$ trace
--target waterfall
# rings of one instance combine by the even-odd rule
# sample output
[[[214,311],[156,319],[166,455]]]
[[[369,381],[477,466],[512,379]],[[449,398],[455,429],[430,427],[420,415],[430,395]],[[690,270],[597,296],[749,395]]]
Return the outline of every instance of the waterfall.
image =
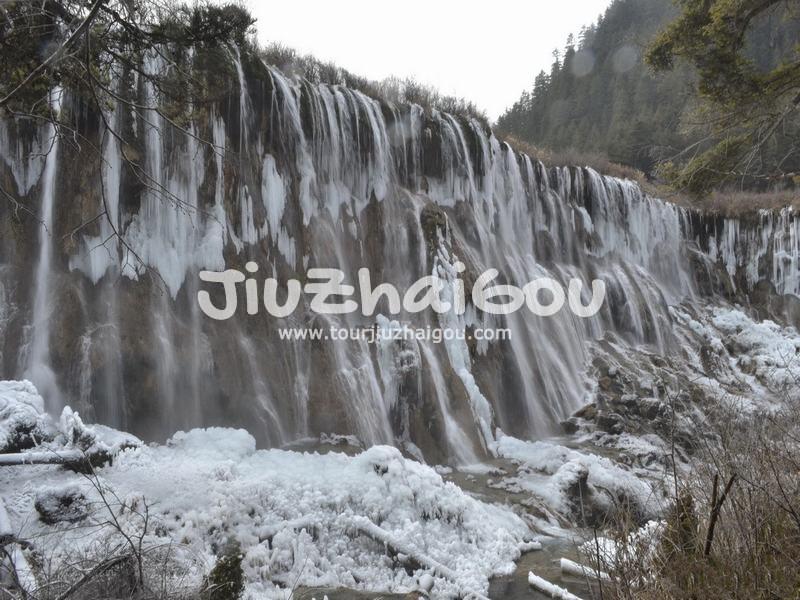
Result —
[[[3,320],[12,303],[10,282],[34,295],[26,371],[57,410],[60,392],[71,402],[83,397],[102,420],[150,438],[164,437],[177,428],[219,424],[248,427],[263,445],[278,446],[309,435],[355,433],[365,444],[388,443],[418,449],[433,460],[472,462],[492,449],[497,430],[533,439],[559,432],[559,422],[594,399],[592,352],[598,341],[643,348],[667,355],[677,348],[670,307],[733,291],[744,304],[759,285],[773,285],[780,294],[800,295],[800,220],[792,210],[770,211],[748,220],[710,216],[647,196],[638,185],[578,167],[551,168],[512,149],[476,119],[376,99],[342,85],[316,84],[288,75],[232,50],[230,85],[216,102],[198,108],[184,128],[173,127],[154,110],[143,109],[131,122],[132,145],[146,176],[144,184],[129,172],[118,140],[96,119],[102,150],[102,193],[63,189],[64,197],[82,199],[57,214],[71,223],[84,221],[106,207],[110,221],[83,235],[76,247],[53,247],[55,181],[65,168],[56,139],[40,176],[43,227],[39,232],[39,257],[33,281],[4,281]],[[199,270],[244,269],[254,262],[256,290],[267,276],[278,280],[280,297],[289,278],[305,280],[309,268],[338,268],[357,287],[359,268],[369,268],[373,283],[389,282],[402,291],[423,276],[437,275],[453,286],[459,277],[470,284],[488,269],[497,269],[497,283],[521,286],[540,277],[581,282],[585,297],[594,278],[604,280],[608,296],[599,314],[585,320],[564,309],[552,317],[537,317],[525,308],[507,316],[479,312],[470,300],[463,314],[388,314],[386,302],[378,303],[378,315],[316,315],[305,297],[297,310],[284,320],[245,313],[242,288],[237,315],[228,322],[215,322],[198,311]],[[383,345],[357,340],[282,339],[278,333],[287,328],[391,329],[397,327],[451,329],[463,336],[438,343],[428,340]],[[66,326],[52,311],[50,282],[56,274],[78,291],[64,300],[78,305],[68,329],[78,335],[72,342],[52,333]],[[80,368],[53,370],[49,358],[50,339],[73,344],[59,354],[82,356]],[[0,167],[26,184],[33,167],[25,155],[4,151]],[[157,107],[159,91],[144,81],[137,89],[140,107]],[[476,330],[508,329],[507,340],[475,339]],[[151,52],[145,57],[144,72],[161,72],[164,59]],[[125,112],[110,112],[107,120],[116,128]],[[0,257],[0,267],[12,266],[12,253]],[[112,237],[118,229],[126,244]]]
[[[427,344],[421,344],[420,348],[425,358],[434,383],[434,393],[439,409],[444,416],[445,432],[445,437],[448,443],[450,456],[459,464],[473,464],[479,461],[468,434],[463,427],[453,416],[453,409],[450,403],[451,401],[447,386],[442,376],[443,370],[434,351]]]
[[[759,228],[742,227],[740,220],[729,218],[724,219],[721,229],[710,241],[709,253],[715,258],[719,257],[730,275],[734,277],[739,269],[745,269],[746,285],[752,287],[769,274],[778,294],[800,295],[800,266],[798,262],[800,243],[800,221],[789,207],[776,212],[763,210],[757,213]],[[767,260],[770,254],[772,258],[771,265]],[[765,268],[772,273],[764,273]]]
[[[41,180],[41,200],[39,238],[39,255],[34,279],[30,342],[27,351],[25,377],[33,381],[45,401],[49,411],[59,411],[62,405],[62,400],[56,375],[52,368],[50,352],[50,317],[53,310],[51,288],[53,274],[52,263],[53,257],[54,211],[58,170],[60,139],[59,133],[55,125],[48,125],[48,134],[45,138],[50,144]],[[49,96],[52,113],[57,115],[60,109],[62,90],[54,89]]]
[[[120,226],[120,196],[123,162],[119,139],[108,130],[103,138],[100,180],[101,203],[103,210],[99,223],[98,235],[83,235],[79,250],[69,258],[70,271],[85,272],[94,285],[103,286],[95,328],[88,328],[81,345],[81,367],[80,406],[94,407],[96,413],[103,422],[118,428],[126,427],[125,402],[125,391],[122,381],[122,357],[119,316],[119,289],[115,284],[124,266],[122,261],[123,249],[117,236]],[[119,129],[121,109],[116,108],[105,112],[104,118],[114,130]],[[92,356],[104,356],[99,374],[92,364]],[[92,402],[93,397],[103,401]]]

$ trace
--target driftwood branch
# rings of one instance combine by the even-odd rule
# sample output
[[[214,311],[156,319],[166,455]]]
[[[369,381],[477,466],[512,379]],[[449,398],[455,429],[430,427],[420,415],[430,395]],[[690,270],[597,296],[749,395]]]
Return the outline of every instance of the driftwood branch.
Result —
[[[736,479],[736,474],[732,475],[728,481],[721,495],[717,498],[719,482],[719,476],[715,474],[713,482],[711,509],[704,550],[704,556],[709,557],[713,541],[716,524],[718,520],[721,509]]]
[[[603,571],[587,566],[583,565],[562,557],[560,560],[560,569],[563,574],[575,577],[582,578],[594,579],[602,581],[610,581],[610,576]]]
[[[386,546],[395,552],[409,556],[422,565],[441,577],[457,582],[459,577],[453,570],[427,555],[406,544],[365,517],[355,516],[350,519],[353,527],[360,533]],[[483,595],[470,591],[464,591],[464,597],[483,600],[488,600]]]

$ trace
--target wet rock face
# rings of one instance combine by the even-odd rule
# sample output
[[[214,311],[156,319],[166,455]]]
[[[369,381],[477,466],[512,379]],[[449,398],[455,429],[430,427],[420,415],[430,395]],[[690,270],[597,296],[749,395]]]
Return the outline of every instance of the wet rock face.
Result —
[[[42,145],[46,132],[1,121],[0,182],[15,193],[22,209],[0,202],[0,378],[52,376],[52,392],[44,392],[51,411],[68,402],[90,417],[150,439],[163,439],[174,431],[202,425],[245,426],[267,447],[323,433],[356,435],[366,443],[411,443],[436,462],[480,455],[495,426],[521,437],[548,436],[583,405],[596,381],[587,381],[588,344],[607,337],[622,345],[643,345],[664,356],[679,351],[669,307],[689,297],[734,300],[777,318],[798,318],[798,219],[787,210],[739,222],[690,212],[645,196],[634,183],[605,178],[585,168],[548,169],[533,159],[513,152],[477,122],[413,106],[397,106],[339,87],[296,81],[246,55],[240,69],[221,70],[220,101],[199,108],[192,127],[219,152],[152,116],[160,131],[120,110],[123,144],[102,133],[101,119],[67,97],[63,118],[76,120],[90,143],[77,148],[62,138],[56,168],[46,171],[44,160],[21,160]],[[198,310],[197,292],[208,291],[217,307],[225,300],[220,289],[200,282],[199,270],[243,269],[248,260],[258,264],[257,290],[269,276],[277,279],[282,300],[288,278],[306,283],[308,268],[339,268],[356,288],[359,268],[369,268],[373,285],[387,281],[403,291],[421,277],[448,272],[461,261],[468,309],[456,318],[429,312],[386,316],[418,328],[454,328],[466,335],[452,344],[416,339],[396,350],[419,357],[418,366],[408,370],[365,340],[282,339],[281,329],[371,329],[389,306],[384,297],[374,313],[319,318],[304,296],[290,318],[246,314],[243,285],[234,318],[220,323]],[[489,315],[477,310],[469,292],[486,269],[498,269],[497,282],[521,286],[539,277],[552,277],[566,288],[572,278],[580,279],[586,291],[595,277],[606,282],[607,299],[597,316],[579,320],[565,310],[550,318],[536,318],[523,309],[512,315]],[[615,406],[623,395],[613,379],[598,383],[607,400],[598,400],[596,416],[569,420],[569,429],[594,419],[611,435],[627,427],[628,412],[652,413],[651,407]],[[35,217],[52,188],[53,228],[47,272],[42,274],[41,225]],[[477,331],[508,329],[510,339],[479,341]],[[146,179],[122,159],[124,155],[146,170]],[[38,322],[32,313],[37,302],[48,309]],[[155,89],[131,90],[158,101]]]
[[[665,356],[644,347],[622,346],[610,335],[592,345],[592,368],[590,376],[595,383],[589,403],[561,423],[563,432],[573,436],[578,447],[586,444],[594,453],[599,446],[603,453],[641,473],[680,467],[699,451],[707,449],[714,436],[721,435],[720,423],[747,422],[762,411],[769,413],[777,406],[796,401],[798,392],[796,381],[800,375],[795,358],[800,352],[797,330],[771,321],[760,321],[756,312],[712,301],[697,303],[687,301],[671,309],[680,350]]]

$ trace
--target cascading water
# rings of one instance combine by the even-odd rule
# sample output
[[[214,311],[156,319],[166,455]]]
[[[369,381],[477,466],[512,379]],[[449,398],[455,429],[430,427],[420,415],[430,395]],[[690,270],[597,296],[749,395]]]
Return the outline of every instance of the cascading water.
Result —
[[[123,159],[118,138],[107,131],[104,137],[100,182],[101,200],[105,218],[100,221],[98,235],[83,235],[80,250],[71,256],[69,262],[70,270],[83,270],[95,285],[103,286],[102,301],[98,307],[98,321],[94,328],[87,328],[81,354],[81,367],[80,406],[91,406],[93,396],[102,399],[96,406],[99,419],[113,426],[122,428],[126,426],[125,404],[125,391],[121,381],[122,367],[122,358],[119,317],[119,288],[115,283],[120,275],[122,250],[117,234],[120,228],[120,194]],[[119,128],[120,110],[111,110],[104,117],[113,129]],[[97,369],[94,365],[97,356],[103,356],[103,369]]]
[[[496,428],[530,438],[555,433],[561,420],[591,400],[589,343],[604,336],[667,353],[674,346],[669,305],[720,291],[698,284],[699,271],[727,274],[744,296],[763,281],[785,294],[800,294],[800,221],[792,211],[762,214],[756,222],[707,216],[648,197],[635,185],[579,168],[546,169],[541,163],[512,151],[475,120],[374,99],[346,87],[297,81],[234,50],[232,85],[223,100],[199,110],[185,130],[170,126],[153,110],[127,124],[135,133],[135,149],[124,148],[111,136],[104,138],[101,195],[76,184],[62,194],[82,199],[55,215],[58,146],[49,153],[40,180],[45,229],[40,230],[35,281],[4,274],[0,321],[26,320],[16,307],[25,292],[35,296],[27,371],[48,398],[59,389],[103,420],[153,439],[180,428],[209,424],[246,426],[267,446],[322,433],[356,434],[365,444],[394,443],[433,460],[471,462],[492,449]],[[197,311],[198,270],[244,269],[250,261],[257,265],[253,278],[302,279],[309,268],[337,267],[356,286],[360,267],[369,268],[373,285],[388,281],[402,291],[421,277],[436,274],[453,286],[459,277],[469,283],[488,269],[498,270],[497,282],[521,285],[539,277],[582,281],[583,301],[588,303],[593,278],[604,280],[608,297],[598,315],[584,320],[565,310],[551,317],[536,317],[524,309],[505,317],[481,313],[469,301],[464,314],[317,315],[304,303],[285,320],[245,313],[242,289],[236,318],[216,323]],[[281,339],[281,328],[394,329],[396,320],[418,328],[452,328],[468,335],[441,343],[428,339],[393,341]],[[111,220],[82,235],[78,247],[53,247],[53,232],[65,233],[94,216],[104,204]],[[30,141],[9,138],[1,166],[13,176],[28,180],[30,169],[18,148]],[[50,315],[49,279],[64,263],[73,271],[59,297],[65,313]],[[511,339],[497,341],[467,339],[474,331],[508,328]],[[121,153],[138,153],[147,184],[135,181]],[[142,106],[158,105],[158,90],[145,82],[138,90]],[[55,340],[60,369],[48,372],[48,340]],[[7,248],[0,260],[5,273],[17,260]],[[63,368],[69,356],[83,356],[80,369]],[[144,70],[162,70],[158,57],[149,56]],[[1,376],[19,376],[6,359]],[[19,350],[7,339],[2,356]]]
[[[60,142],[59,133],[54,125],[49,125],[46,138],[50,146],[45,163],[41,184],[41,203],[39,239],[39,254],[33,287],[33,307],[30,325],[31,331],[25,362],[25,376],[34,383],[51,411],[59,411],[62,404],[61,393],[51,364],[50,347],[51,326],[50,319],[53,308],[51,290],[53,251],[54,218]],[[58,114],[60,109],[62,90],[56,89],[50,93],[50,105],[53,113]]]

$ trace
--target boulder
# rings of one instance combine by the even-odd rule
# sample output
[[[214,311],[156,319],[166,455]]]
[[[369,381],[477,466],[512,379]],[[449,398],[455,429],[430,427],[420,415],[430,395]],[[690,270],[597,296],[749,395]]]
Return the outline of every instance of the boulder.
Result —
[[[42,522],[48,525],[53,525],[57,523],[73,523],[83,520],[88,514],[88,504],[85,495],[75,486],[70,486],[60,489],[40,491],[36,496],[34,506]]]

